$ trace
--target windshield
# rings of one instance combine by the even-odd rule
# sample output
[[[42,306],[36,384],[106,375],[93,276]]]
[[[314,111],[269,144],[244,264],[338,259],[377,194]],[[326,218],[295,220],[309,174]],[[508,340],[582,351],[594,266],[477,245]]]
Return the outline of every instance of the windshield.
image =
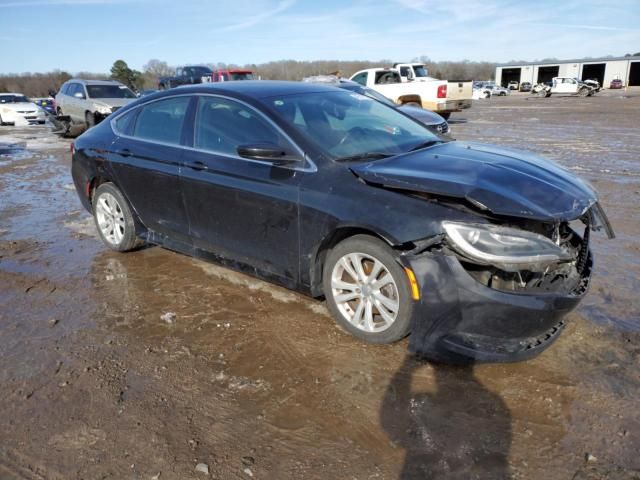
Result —
[[[370,154],[393,155],[407,152],[419,146],[439,139],[423,126],[395,109],[358,93],[346,92],[321,92],[265,98],[261,101],[272,111],[334,159],[363,156]]]
[[[238,73],[231,73],[231,79],[234,80],[254,80],[255,78],[253,74],[249,72],[242,72]]]
[[[376,91],[370,88],[364,87],[358,93],[368,96],[378,101],[391,106],[395,107],[395,103],[383,95]]]
[[[124,85],[87,85],[87,90],[89,98],[113,98],[132,99],[137,98],[133,92]]]
[[[428,77],[428,73],[426,68],[423,66],[414,66],[414,69],[415,75],[418,79],[420,77],[425,78],[423,77]]]
[[[206,67],[191,67],[191,73],[196,76],[211,76],[213,71]]]
[[[0,103],[21,103],[30,102],[30,101],[26,96],[22,95],[1,95],[0,98]]]

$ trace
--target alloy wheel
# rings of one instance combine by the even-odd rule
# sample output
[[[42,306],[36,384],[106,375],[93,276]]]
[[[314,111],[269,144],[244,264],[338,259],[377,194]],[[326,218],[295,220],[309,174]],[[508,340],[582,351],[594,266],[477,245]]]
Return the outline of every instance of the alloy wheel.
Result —
[[[365,332],[380,332],[389,328],[395,321],[398,315],[400,305],[398,289],[395,280],[388,269],[381,261],[369,254],[353,252],[342,256],[334,266],[331,277],[331,293],[341,315],[355,327]]]
[[[98,226],[105,240],[116,247],[121,243],[125,233],[125,218],[121,206],[113,195],[105,192],[99,196],[96,206],[96,214]]]

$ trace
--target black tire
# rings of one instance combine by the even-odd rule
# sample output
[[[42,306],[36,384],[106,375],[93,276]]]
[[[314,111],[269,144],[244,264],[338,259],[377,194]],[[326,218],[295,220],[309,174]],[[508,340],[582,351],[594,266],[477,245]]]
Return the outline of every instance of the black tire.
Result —
[[[88,111],[85,114],[85,121],[87,129],[91,128],[91,127],[95,126],[96,122],[95,118],[95,114],[92,113]]]
[[[61,108],[59,106],[56,111],[56,116],[62,116],[63,114],[63,112]]]
[[[339,325],[354,336],[369,343],[378,344],[386,344],[395,342],[407,336],[410,330],[414,308],[414,302],[411,297],[409,283],[403,268],[395,259],[394,251],[384,242],[374,237],[366,235],[356,235],[341,242],[330,251],[325,260],[323,272],[323,287],[327,305],[330,311]],[[380,262],[391,276],[396,284],[398,308],[394,321],[384,330],[369,332],[359,328],[355,325],[341,312],[335,299],[332,287],[332,275],[335,267],[342,257],[351,253],[359,253],[372,257]],[[376,308],[378,319],[382,318],[377,307],[373,306],[372,310]],[[354,298],[353,302],[357,305],[363,301]],[[361,263],[365,268],[365,273],[372,273],[366,271],[366,260]]]
[[[92,203],[94,220],[100,237],[107,247],[115,251],[124,252],[130,251],[135,249],[143,243],[137,238],[136,233],[134,217],[128,203],[118,188],[113,183],[104,183],[99,186],[95,192]],[[119,227],[114,224],[112,230],[119,229],[121,239],[109,238],[107,233],[103,231],[99,224],[99,212],[100,208],[99,204],[103,199],[108,202],[115,211],[121,215],[122,223]],[[115,205],[113,203],[111,199],[115,199]]]
[[[451,112],[446,112],[442,113],[439,113],[440,116],[446,120],[450,120],[449,119],[451,115]]]

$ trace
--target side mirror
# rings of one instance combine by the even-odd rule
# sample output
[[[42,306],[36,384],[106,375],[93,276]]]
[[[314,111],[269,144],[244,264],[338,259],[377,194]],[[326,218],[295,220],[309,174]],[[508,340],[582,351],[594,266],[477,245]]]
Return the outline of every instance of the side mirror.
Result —
[[[81,92],[76,92],[74,95],[75,98],[84,99],[85,97],[83,93]]]
[[[408,81],[413,81],[415,78],[414,72],[411,70],[410,69],[407,73],[407,77]]]
[[[295,163],[299,161],[299,159],[290,155],[281,147],[275,144],[266,142],[264,143],[241,145],[237,147],[238,156],[245,158],[270,162],[276,165]]]

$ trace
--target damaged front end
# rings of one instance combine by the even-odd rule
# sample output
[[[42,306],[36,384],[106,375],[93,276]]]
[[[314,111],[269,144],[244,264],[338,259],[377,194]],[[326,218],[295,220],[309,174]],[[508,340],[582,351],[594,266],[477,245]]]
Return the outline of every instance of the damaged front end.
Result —
[[[576,221],[551,223],[518,220],[504,221],[499,224],[473,224],[443,222],[444,233],[426,241],[416,243],[416,248],[403,254],[402,259],[415,273],[423,293],[412,329],[409,348],[413,353],[437,360],[452,362],[517,361],[533,357],[550,345],[564,328],[566,314],[578,304],[588,290],[593,263],[589,243],[592,230],[604,229],[611,238],[614,234],[599,204],[595,204]]]

